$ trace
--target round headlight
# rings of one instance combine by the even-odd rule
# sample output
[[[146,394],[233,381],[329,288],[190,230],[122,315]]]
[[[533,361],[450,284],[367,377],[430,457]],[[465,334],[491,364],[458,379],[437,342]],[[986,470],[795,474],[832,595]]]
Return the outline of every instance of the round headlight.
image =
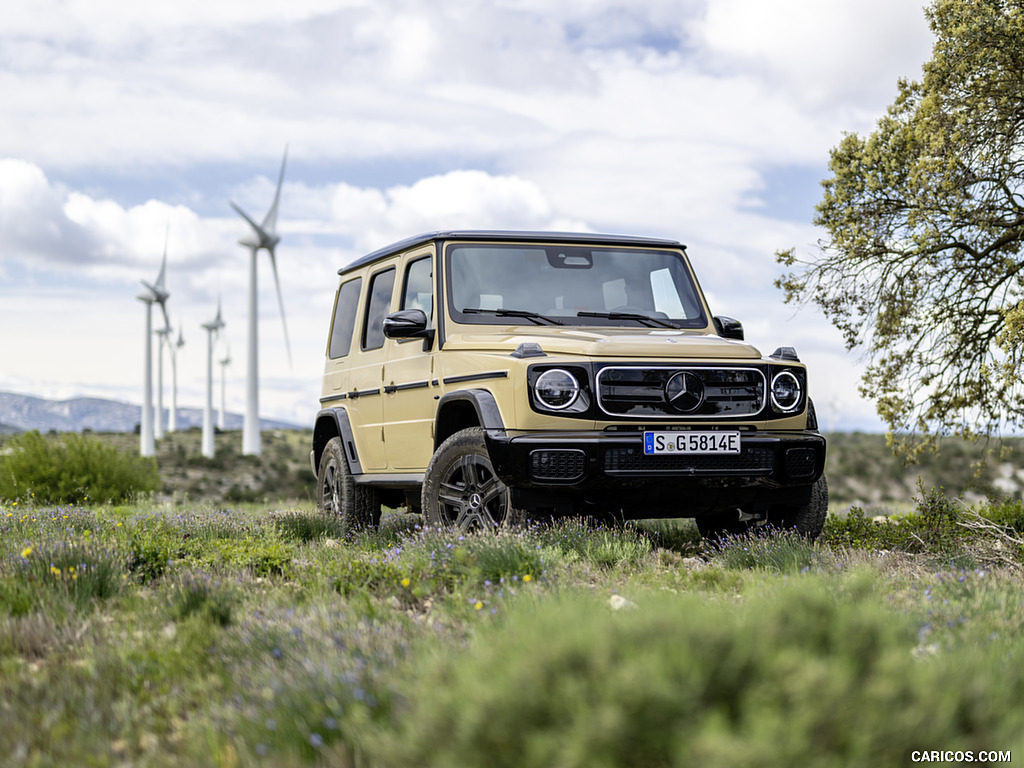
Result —
[[[788,371],[783,371],[775,376],[772,382],[771,391],[772,404],[778,411],[787,412],[795,410],[800,403],[802,394],[800,382],[794,374]]]
[[[575,401],[579,394],[579,384],[575,377],[567,371],[560,369],[553,369],[544,372],[537,379],[534,385],[534,392],[537,398],[542,405],[553,410],[560,410],[570,407]]]

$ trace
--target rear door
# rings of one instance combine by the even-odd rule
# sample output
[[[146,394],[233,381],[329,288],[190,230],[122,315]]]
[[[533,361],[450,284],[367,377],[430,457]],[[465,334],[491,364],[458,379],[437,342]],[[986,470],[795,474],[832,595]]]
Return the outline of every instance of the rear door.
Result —
[[[397,274],[396,262],[392,259],[369,273],[359,338],[353,341],[353,349],[358,343],[349,372],[346,405],[363,471],[383,470],[387,467],[383,422],[383,382],[386,353],[383,320],[391,310]]]

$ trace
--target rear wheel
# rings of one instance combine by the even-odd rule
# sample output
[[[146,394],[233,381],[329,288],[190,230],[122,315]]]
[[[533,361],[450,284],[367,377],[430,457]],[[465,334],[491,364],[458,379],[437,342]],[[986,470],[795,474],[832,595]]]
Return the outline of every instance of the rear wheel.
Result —
[[[457,432],[442,443],[435,452],[428,465],[422,490],[421,508],[426,518],[433,525],[453,525],[465,530],[492,530],[522,521],[522,513],[512,508],[509,490],[494,472],[486,447],[482,428],[476,427]]]
[[[806,539],[814,542],[823,530],[828,508],[828,489],[826,477],[822,475],[811,488],[811,493],[807,503],[795,506],[776,506],[769,509],[767,515],[767,524],[776,530],[795,531]],[[739,536],[759,526],[764,526],[765,521],[743,520],[739,509],[705,515],[696,519],[697,526],[703,538],[713,542],[732,536]]]
[[[380,500],[376,490],[368,486],[357,485],[349,469],[341,439],[336,436],[328,442],[321,457],[318,472],[318,508],[322,513],[339,515],[343,531],[347,534],[358,528],[377,526],[380,522],[381,512]]]

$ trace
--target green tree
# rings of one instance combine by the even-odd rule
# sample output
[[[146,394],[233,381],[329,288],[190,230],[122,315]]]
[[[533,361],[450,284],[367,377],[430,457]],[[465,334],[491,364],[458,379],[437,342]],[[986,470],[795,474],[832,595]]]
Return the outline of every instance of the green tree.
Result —
[[[826,232],[815,255],[804,261],[792,250],[777,253],[778,260],[792,270],[777,281],[788,302],[814,302],[843,334],[848,349],[864,347],[869,364],[861,382],[861,394],[874,400],[898,447],[909,448],[915,432],[928,443],[941,434],[988,435],[1008,425],[1024,426],[1024,389],[1021,378],[1024,349],[1024,260],[1020,254],[1024,243],[1024,0],[935,0],[925,11],[935,37],[932,58],[924,64],[921,82],[899,81],[897,98],[869,137],[847,134],[831,152],[829,170],[815,221]]]

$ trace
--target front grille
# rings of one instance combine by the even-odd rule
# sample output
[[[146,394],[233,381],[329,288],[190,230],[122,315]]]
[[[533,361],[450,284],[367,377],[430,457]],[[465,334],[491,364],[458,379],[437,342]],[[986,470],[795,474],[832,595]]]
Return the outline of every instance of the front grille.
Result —
[[[795,478],[808,477],[814,474],[816,466],[816,453],[814,449],[806,448],[794,448],[786,451],[785,458],[785,470],[788,476]]]
[[[575,449],[542,449],[531,451],[530,456],[530,471],[533,478],[539,480],[576,480],[583,476],[586,464],[586,456],[583,450]]]
[[[740,473],[767,474],[773,470],[774,453],[770,447],[748,446],[740,454],[696,455],[667,455],[649,456],[644,454],[641,448],[609,448],[605,454],[604,468],[606,473],[647,473],[724,474]]]
[[[673,417],[720,418],[751,417],[760,413],[765,403],[766,380],[763,372],[756,368],[733,368],[610,366],[602,369],[597,373],[597,390],[599,407],[609,416],[630,418]],[[673,377],[685,377],[693,385],[693,377],[699,380],[700,398],[692,392],[673,401],[666,389]]]

